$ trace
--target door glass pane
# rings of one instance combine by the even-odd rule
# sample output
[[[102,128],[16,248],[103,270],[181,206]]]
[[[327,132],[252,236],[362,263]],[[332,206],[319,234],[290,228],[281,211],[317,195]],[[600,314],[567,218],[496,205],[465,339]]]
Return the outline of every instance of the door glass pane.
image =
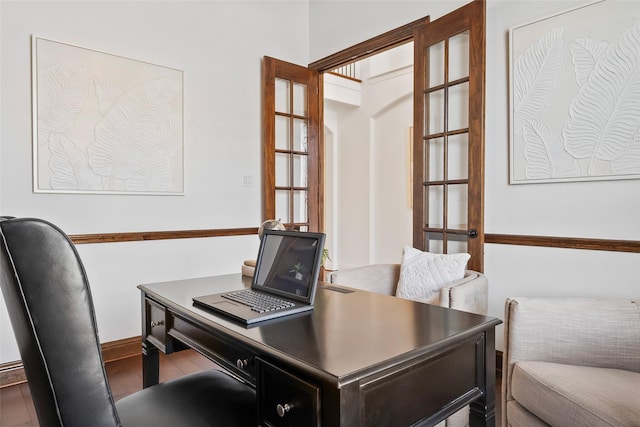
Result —
[[[465,32],[452,37],[449,40],[449,76],[448,81],[452,81],[469,76],[469,31],[465,31]]]
[[[303,119],[294,119],[293,134],[293,151],[307,152],[307,120]]]
[[[467,211],[468,197],[468,184],[457,184],[448,186],[447,202],[448,206],[447,217],[447,228],[452,229],[467,229],[467,221],[468,215]]]
[[[448,234],[447,245],[447,253],[468,253],[467,237],[462,235]]]
[[[448,137],[448,179],[451,180],[468,179],[468,133],[453,135]]]
[[[444,40],[434,45],[429,46],[427,50],[428,52],[427,56],[429,63],[426,79],[427,85],[428,88],[443,84],[444,83],[445,63],[445,55]]]
[[[289,124],[290,118],[282,116],[275,116],[275,145],[276,149],[283,150],[290,150],[290,139]]]
[[[307,116],[307,87],[305,84],[295,83],[293,85],[293,102],[294,106],[293,110],[293,114],[301,116]]]
[[[275,80],[275,108],[276,112],[285,113],[290,113],[290,94],[289,87],[290,81],[277,78]]]
[[[307,187],[307,155],[293,155],[293,187]]]
[[[427,221],[429,222],[425,225],[430,228],[443,228],[444,210],[444,186],[440,185],[427,186],[427,194],[425,211],[428,212]]]
[[[307,191],[294,191],[293,193],[294,215],[293,222],[298,223],[304,223],[308,222],[307,207]]]
[[[425,232],[426,250],[428,252],[441,254],[444,250],[443,245],[443,234],[439,233],[427,232],[426,234]]]
[[[449,109],[448,114],[448,129],[449,131],[468,128],[468,114],[469,104],[468,100],[469,94],[469,86],[468,81],[464,83],[450,87],[449,92],[449,101],[448,105]]]
[[[434,138],[427,141],[428,149],[425,153],[428,153],[428,163],[425,164],[429,167],[425,167],[426,181],[440,181],[444,180],[444,138]]]
[[[444,90],[442,89],[431,93],[426,94],[426,104],[427,108],[425,112],[426,115],[425,122],[427,126],[427,135],[444,132],[444,119],[445,105]]]
[[[275,153],[275,185],[278,187],[290,187],[290,155],[286,153]]]
[[[283,223],[287,223],[291,222],[289,214],[290,211],[289,206],[289,190],[276,190],[275,195],[275,218],[280,219]]]

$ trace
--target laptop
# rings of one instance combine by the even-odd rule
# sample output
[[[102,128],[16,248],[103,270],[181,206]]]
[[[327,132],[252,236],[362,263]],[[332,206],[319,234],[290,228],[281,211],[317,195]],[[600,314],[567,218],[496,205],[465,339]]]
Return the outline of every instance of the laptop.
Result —
[[[197,297],[192,298],[194,305],[206,308],[247,325],[263,321],[312,310],[315,297],[325,237],[324,233],[271,230],[265,230],[260,244],[251,288]]]

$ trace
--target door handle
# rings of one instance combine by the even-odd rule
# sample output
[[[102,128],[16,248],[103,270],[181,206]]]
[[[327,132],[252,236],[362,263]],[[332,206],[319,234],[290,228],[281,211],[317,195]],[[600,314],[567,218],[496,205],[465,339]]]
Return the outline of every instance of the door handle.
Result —
[[[469,238],[476,238],[478,235],[477,230],[475,229],[469,229],[467,234]]]

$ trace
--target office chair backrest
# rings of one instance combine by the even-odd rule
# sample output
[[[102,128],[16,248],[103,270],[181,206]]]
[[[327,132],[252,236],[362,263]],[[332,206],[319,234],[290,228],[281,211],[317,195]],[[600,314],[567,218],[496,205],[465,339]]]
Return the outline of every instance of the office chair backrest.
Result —
[[[84,268],[73,244],[63,231],[46,221],[35,219],[15,219],[3,216],[0,220],[0,251],[1,285],[38,417],[42,426],[86,427],[119,426],[120,424],[104,368],[90,289]]]

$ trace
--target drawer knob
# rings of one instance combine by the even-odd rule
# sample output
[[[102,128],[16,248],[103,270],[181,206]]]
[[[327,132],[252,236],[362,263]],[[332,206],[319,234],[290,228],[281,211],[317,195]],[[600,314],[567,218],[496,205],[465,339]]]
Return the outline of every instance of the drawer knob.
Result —
[[[277,412],[280,417],[284,417],[288,412],[290,412],[293,407],[293,405],[287,404],[278,404],[276,407]]]
[[[150,325],[151,325],[152,329],[153,328],[157,326],[160,326],[164,324],[164,321],[162,320],[158,320],[160,321],[152,321]]]
[[[236,364],[237,368],[241,370],[243,370],[247,367],[249,363],[248,359],[237,359]]]

